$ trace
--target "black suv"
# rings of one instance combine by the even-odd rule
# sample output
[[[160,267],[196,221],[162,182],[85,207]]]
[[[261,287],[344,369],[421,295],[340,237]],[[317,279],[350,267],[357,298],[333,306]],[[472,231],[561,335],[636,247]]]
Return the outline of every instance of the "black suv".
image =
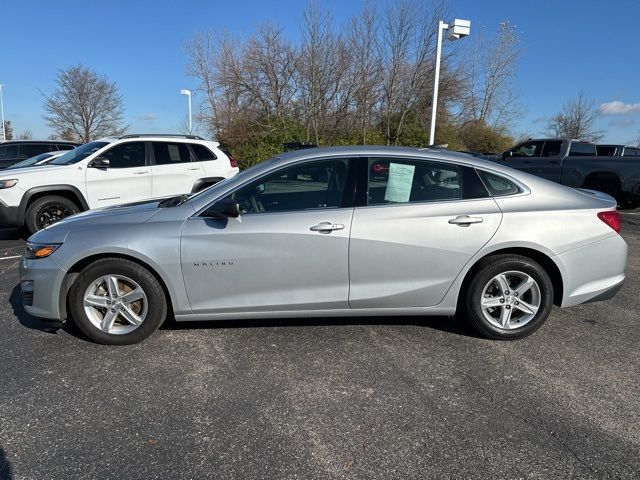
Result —
[[[79,143],[53,140],[42,141],[28,140],[19,140],[15,141],[8,141],[0,143],[0,169],[10,166],[19,161],[47,152],[53,152],[73,149],[80,145]]]

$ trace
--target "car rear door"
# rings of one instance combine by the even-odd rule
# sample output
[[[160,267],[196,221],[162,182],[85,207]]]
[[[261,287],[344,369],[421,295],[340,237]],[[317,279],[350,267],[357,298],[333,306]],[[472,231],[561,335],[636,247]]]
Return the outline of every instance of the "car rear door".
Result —
[[[147,158],[145,142],[135,141],[119,143],[99,155],[109,161],[109,166],[105,168],[97,168],[89,165],[86,171],[86,184],[87,198],[90,208],[96,208],[134,202],[151,198],[151,176]]]
[[[185,221],[181,243],[181,260],[185,285],[193,313],[211,314],[230,312],[292,311],[348,308],[349,274],[348,266],[349,235],[353,210],[354,174],[349,171],[349,159],[331,159],[314,161],[278,170],[237,189],[226,197],[239,203],[242,214],[237,218],[210,218],[198,214]]]
[[[188,144],[184,142],[167,142],[155,141],[151,143],[152,177],[152,196],[155,198],[181,194],[191,192],[194,185],[198,179],[204,176],[201,164],[193,160]]]
[[[352,308],[427,307],[439,303],[467,262],[497,231],[502,215],[495,201],[490,196],[473,168],[431,160],[396,158],[372,158],[368,160],[365,204],[354,209],[349,251],[350,285],[349,303]]]

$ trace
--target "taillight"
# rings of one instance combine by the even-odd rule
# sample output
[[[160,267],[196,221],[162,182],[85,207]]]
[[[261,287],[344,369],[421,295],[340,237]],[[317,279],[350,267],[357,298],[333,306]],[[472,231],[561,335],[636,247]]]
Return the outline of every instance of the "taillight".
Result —
[[[229,153],[228,157],[230,162],[231,167],[233,168],[237,168],[238,166],[237,160],[231,155]]]
[[[620,233],[621,227],[621,218],[620,214],[616,211],[604,211],[597,214],[598,218],[610,227],[617,233]]]

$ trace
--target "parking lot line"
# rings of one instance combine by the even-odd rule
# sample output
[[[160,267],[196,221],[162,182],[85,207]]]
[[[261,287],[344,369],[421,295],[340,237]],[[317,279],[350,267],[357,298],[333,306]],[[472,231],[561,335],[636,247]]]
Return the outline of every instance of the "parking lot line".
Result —
[[[21,257],[21,255],[16,255],[18,256],[1,257],[0,256],[0,261],[5,260],[16,259]]]

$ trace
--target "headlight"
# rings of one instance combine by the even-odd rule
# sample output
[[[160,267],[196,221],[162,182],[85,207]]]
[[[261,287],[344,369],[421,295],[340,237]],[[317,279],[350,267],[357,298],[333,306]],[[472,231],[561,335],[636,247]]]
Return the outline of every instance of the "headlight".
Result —
[[[42,244],[30,242],[27,242],[24,255],[25,259],[34,259],[45,258],[49,256],[58,249],[61,245],[60,243]]]
[[[10,179],[6,180],[0,180],[0,189],[5,189],[13,187],[18,183],[18,180],[16,179]]]

